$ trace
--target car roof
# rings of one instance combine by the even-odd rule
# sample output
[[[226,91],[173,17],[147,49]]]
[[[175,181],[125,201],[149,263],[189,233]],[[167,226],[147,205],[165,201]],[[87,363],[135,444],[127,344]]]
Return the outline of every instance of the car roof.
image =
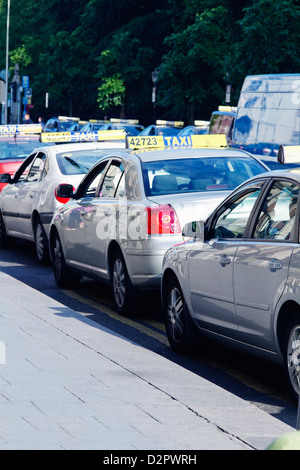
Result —
[[[243,150],[228,148],[166,148],[168,149],[159,150],[131,151],[135,154],[143,161],[151,160],[170,159],[178,158],[185,159],[183,158],[208,157],[214,158],[221,157],[241,157],[252,158],[255,160],[259,160]]]
[[[121,149],[125,149],[125,145],[124,141],[108,142],[89,142],[56,144],[49,145],[45,144],[46,146],[38,147],[37,151],[45,151],[49,152],[50,151],[56,154],[66,152],[73,152],[78,150],[99,149],[99,150],[106,149],[109,151],[113,151],[115,149],[118,153]]]
[[[225,157],[234,158],[248,158],[257,161],[269,171],[268,167],[258,158],[241,149],[224,147],[220,148],[202,147],[199,148],[183,147],[178,148],[170,147],[158,149],[159,148],[143,148],[137,149],[124,147],[124,143],[117,142],[111,143],[113,142],[96,142],[94,143],[87,143],[63,144],[55,145],[53,149],[54,153],[59,153],[84,149],[95,149],[104,150],[101,158],[108,158],[119,157],[127,159],[130,158],[136,159],[137,157],[141,162],[177,159],[200,158],[221,158]]]
[[[284,168],[284,164],[282,169],[271,170],[265,174],[267,175],[263,174],[257,175],[250,179],[254,179],[262,176],[266,176],[269,178],[279,178],[277,177],[284,178],[290,178],[300,183],[300,166],[299,164],[299,168]]]

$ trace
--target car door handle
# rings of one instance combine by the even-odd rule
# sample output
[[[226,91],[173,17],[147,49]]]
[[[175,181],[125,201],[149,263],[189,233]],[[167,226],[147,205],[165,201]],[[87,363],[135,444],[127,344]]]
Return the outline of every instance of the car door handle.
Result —
[[[222,267],[224,267],[229,264],[231,263],[231,259],[225,255],[221,255],[219,259],[219,263],[220,263]]]
[[[282,269],[283,265],[278,260],[274,259],[269,262],[269,269],[273,272],[277,270]]]

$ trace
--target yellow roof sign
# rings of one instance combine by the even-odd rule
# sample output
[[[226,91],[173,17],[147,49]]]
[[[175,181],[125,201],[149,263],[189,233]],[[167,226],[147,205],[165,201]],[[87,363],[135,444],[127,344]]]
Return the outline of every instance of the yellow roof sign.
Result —
[[[109,130],[105,131],[101,131],[73,132],[65,132],[41,133],[41,142],[77,142],[84,142],[89,141],[91,142],[96,141],[125,140],[126,133],[122,130]]]
[[[160,148],[160,149],[168,147],[176,148],[180,148],[184,147],[189,148],[201,148],[210,147],[212,148],[227,147],[227,139],[225,134],[206,134],[200,135],[183,136],[145,136],[127,137],[127,147],[134,149],[145,148]]]
[[[41,133],[42,129],[42,128],[41,124],[10,124],[6,125],[0,125],[0,136],[3,135],[8,136],[6,135],[23,134],[37,134]]]

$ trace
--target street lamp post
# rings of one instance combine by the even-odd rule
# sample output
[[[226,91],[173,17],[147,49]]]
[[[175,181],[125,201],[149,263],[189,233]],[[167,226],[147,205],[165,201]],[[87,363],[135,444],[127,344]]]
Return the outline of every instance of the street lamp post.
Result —
[[[6,59],[5,78],[5,115],[4,120],[5,118],[5,124],[7,124],[7,120],[8,102],[8,61],[9,41],[9,32],[10,12],[10,0],[8,0],[7,3],[7,22],[6,41]]]
[[[153,112],[153,123],[155,123],[156,118],[155,113],[156,115],[156,86],[158,81],[159,75],[159,71],[160,70],[156,69],[151,74],[153,86],[152,90],[152,94]]]

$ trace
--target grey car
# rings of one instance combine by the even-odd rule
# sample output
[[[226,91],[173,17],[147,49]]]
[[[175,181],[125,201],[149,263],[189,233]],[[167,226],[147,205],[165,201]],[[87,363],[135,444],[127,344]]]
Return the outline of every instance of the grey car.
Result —
[[[74,193],[71,186],[58,187],[58,196],[72,199],[54,213],[50,229],[50,250],[56,282],[60,286],[72,285],[83,275],[111,282],[116,308],[121,314],[128,311],[137,292],[144,289],[159,289],[161,276],[163,255],[167,249],[175,243],[182,242],[181,228],[196,216],[206,217],[229,193],[239,183],[251,175],[265,172],[267,167],[243,151],[227,149],[212,149],[170,148],[162,150],[137,151],[129,149],[108,154],[89,170]]]
[[[291,392],[298,398],[300,378],[300,250],[299,237],[299,202],[300,170],[277,170],[251,179],[241,185],[213,211],[205,223],[195,220],[184,227],[185,242],[168,250],[164,257],[161,289],[166,331],[171,347],[178,352],[182,352],[197,344],[202,332],[260,356],[283,363]]]
[[[76,188],[83,176],[93,164],[99,160],[108,149],[121,146],[125,148],[125,140],[121,141],[105,141],[70,143],[58,145],[47,145],[36,148],[21,163],[13,175],[6,173],[0,174],[0,184],[7,184],[0,193],[0,248],[6,247],[11,239],[21,238],[35,243],[37,258],[42,265],[49,262],[48,236],[50,223],[55,209],[65,203],[66,199],[60,200],[55,191],[58,185],[64,183],[72,184]],[[55,137],[57,133],[49,134]]]

